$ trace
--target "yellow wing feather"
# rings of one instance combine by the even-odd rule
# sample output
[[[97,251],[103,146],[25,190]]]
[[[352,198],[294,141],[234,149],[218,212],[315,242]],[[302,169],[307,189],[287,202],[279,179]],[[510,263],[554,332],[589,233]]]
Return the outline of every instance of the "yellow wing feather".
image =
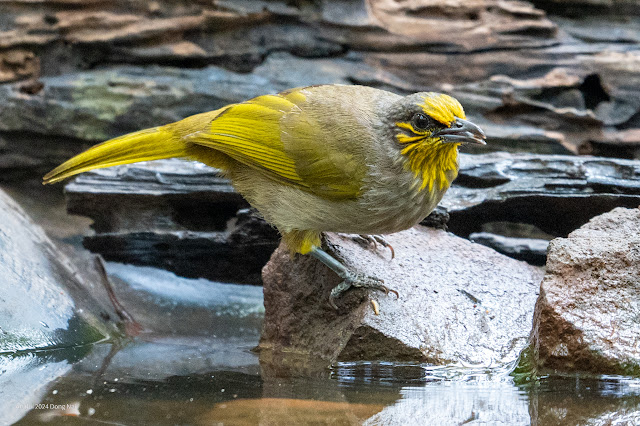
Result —
[[[210,123],[207,129],[189,136],[186,141],[217,150],[240,162],[296,184],[305,186],[297,172],[294,159],[288,156],[280,139],[280,118],[295,105],[278,95],[267,95],[259,97],[247,102],[233,105],[227,109]]]
[[[328,143],[331,135],[323,134],[323,129],[312,116],[306,113],[302,105],[307,100],[302,90],[295,90],[276,95],[267,95],[258,97],[243,103],[232,105],[212,120],[205,130],[188,136],[185,141],[219,151],[240,162],[264,173],[274,179],[331,198],[339,199],[355,197],[360,191],[362,176],[355,160],[351,155],[332,148]]]
[[[52,183],[88,170],[122,164],[173,157],[191,158],[228,171],[236,161],[262,172],[273,179],[329,198],[340,199],[355,197],[359,194],[365,162],[355,158],[344,141],[349,139],[345,134],[357,127],[347,124],[337,125],[331,132],[327,132],[328,124],[305,108],[309,92],[305,89],[294,89],[278,95],[266,95],[214,111],[198,114],[170,124],[125,135],[95,146],[62,164],[44,177],[44,183]],[[320,97],[327,103],[319,106],[332,113],[335,108],[331,97]]]

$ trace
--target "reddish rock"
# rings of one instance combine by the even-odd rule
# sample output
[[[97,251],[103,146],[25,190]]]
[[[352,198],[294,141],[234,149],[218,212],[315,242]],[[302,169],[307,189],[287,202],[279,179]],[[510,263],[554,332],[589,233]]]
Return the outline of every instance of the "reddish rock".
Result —
[[[640,375],[640,209],[617,208],[595,218],[565,238],[554,239],[549,245],[547,269],[536,306],[532,336],[538,367],[566,371],[583,371],[601,374],[621,374]]]
[[[263,270],[265,317],[260,344],[262,360],[269,359],[272,353],[286,353],[289,359],[295,354],[319,358],[327,362],[361,360],[423,361],[438,364],[456,363],[495,366],[514,361],[526,343],[530,330],[534,304],[542,274],[539,269],[504,256],[490,249],[442,231],[418,227],[386,237],[395,250],[396,258],[392,260],[389,252],[382,248],[377,251],[362,247],[347,236],[332,234],[327,235],[329,251],[351,268],[384,279],[385,284],[399,292],[400,297],[357,289],[351,290],[338,300],[338,312],[328,305],[329,290],[341,281],[333,272],[309,256],[290,257],[285,247],[281,245]],[[378,300],[380,315],[375,315],[370,299]]]

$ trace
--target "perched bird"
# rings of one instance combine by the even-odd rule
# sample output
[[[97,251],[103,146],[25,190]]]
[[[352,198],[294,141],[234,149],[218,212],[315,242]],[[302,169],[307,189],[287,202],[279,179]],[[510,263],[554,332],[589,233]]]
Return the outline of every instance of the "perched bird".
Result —
[[[128,134],[97,145],[63,163],[44,177],[44,183],[53,183],[89,170],[136,162],[176,157],[199,161],[223,171],[240,194],[278,229],[291,252],[312,255],[337,273],[344,280],[330,292],[330,304],[335,307],[335,299],[352,286],[389,291],[378,278],[350,270],[321,248],[321,233],[326,231],[355,234],[366,236],[392,233],[407,229],[420,222],[434,209],[458,174],[458,147],[464,143],[485,144],[483,130],[465,119],[463,108],[457,100],[445,94],[422,92],[403,97],[386,91],[361,86],[320,85],[289,90],[275,95],[266,95],[209,112],[194,115],[177,122]]]

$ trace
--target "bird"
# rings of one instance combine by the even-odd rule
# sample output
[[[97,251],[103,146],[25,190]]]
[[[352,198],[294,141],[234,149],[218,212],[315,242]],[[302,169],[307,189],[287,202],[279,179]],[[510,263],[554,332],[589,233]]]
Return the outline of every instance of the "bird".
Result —
[[[172,158],[195,160],[222,171],[236,189],[279,233],[292,255],[297,253],[314,257],[336,273],[343,280],[329,292],[329,304],[337,309],[336,301],[351,287],[360,287],[390,292],[379,277],[350,269],[323,249],[321,236],[325,232],[354,234],[385,243],[382,236],[410,228],[422,221],[437,205],[458,174],[458,149],[463,144],[486,144],[486,137],[481,128],[467,120],[461,102],[446,94],[431,92],[420,92],[404,96],[372,87],[353,85],[328,84],[295,88],[275,94],[267,94],[211,111],[193,115],[176,122],[127,134],[96,145],[64,162],[43,177],[43,184],[51,184],[89,170],[144,161]]]

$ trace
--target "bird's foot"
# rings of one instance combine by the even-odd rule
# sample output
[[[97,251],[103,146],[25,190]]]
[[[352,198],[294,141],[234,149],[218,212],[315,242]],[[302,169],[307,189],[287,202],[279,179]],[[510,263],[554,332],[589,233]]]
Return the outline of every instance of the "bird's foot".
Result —
[[[374,250],[378,250],[378,244],[390,250],[392,260],[395,256],[395,252],[394,249],[390,243],[381,235],[369,235],[361,234],[353,237],[355,241],[364,245],[371,246],[371,244],[374,248]]]
[[[351,272],[347,272],[344,277],[343,281],[331,290],[329,298],[329,302],[332,307],[337,310],[338,308],[335,302],[337,298],[343,295],[346,291],[352,287],[360,288],[364,288],[382,291],[387,295],[393,293],[399,298],[398,292],[385,286],[383,280],[376,277],[368,276],[363,274]]]

